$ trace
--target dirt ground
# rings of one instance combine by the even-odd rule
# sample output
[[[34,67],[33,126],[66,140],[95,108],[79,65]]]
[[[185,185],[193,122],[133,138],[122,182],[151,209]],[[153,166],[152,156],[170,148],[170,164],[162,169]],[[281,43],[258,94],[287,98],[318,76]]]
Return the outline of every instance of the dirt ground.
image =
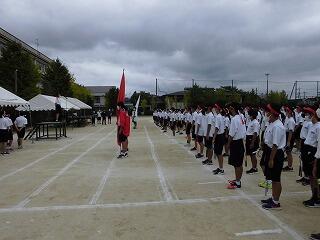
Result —
[[[163,134],[153,123],[151,118],[139,118],[138,130],[132,130],[129,146],[129,158],[117,159],[118,148],[115,139],[115,125],[68,129],[68,138],[57,140],[44,140],[36,142],[26,141],[24,149],[18,150],[7,156],[0,156],[0,239],[28,239],[32,240],[53,239],[164,239],[168,240],[215,239],[306,239],[310,233],[320,232],[320,210],[307,208],[302,205],[302,201],[310,198],[309,187],[303,187],[295,182],[298,176],[298,158],[295,154],[295,172],[283,173],[283,194],[281,199],[282,211],[267,211],[262,209],[259,202],[265,198],[263,189],[256,186],[263,177],[261,173],[243,177],[241,190],[226,190],[226,179],[233,179],[233,169],[225,163],[226,176],[213,176],[211,170],[217,166],[217,159],[211,167],[204,167],[184,145],[185,141],[184,135],[173,137],[169,134]]]

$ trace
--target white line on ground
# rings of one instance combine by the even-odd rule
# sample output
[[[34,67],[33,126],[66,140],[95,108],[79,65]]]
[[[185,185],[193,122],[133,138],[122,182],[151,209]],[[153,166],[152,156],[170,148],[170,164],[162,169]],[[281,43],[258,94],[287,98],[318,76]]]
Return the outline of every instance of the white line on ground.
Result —
[[[282,232],[282,230],[280,229],[270,229],[266,230],[256,230],[248,232],[236,233],[234,234],[239,237],[244,236],[251,236],[267,234],[281,234]]]
[[[109,137],[115,130],[115,128],[113,131],[109,132],[106,136],[102,138],[92,146],[85,151],[83,152],[77,157],[70,162],[55,175],[49,179],[33,192],[26,198],[16,205],[15,208],[19,208],[23,207],[31,201],[32,199],[33,198],[40,194],[40,192],[47,188],[49,185],[64,173],[73,165],[77,162],[84,156],[89,152],[96,147],[103,141]]]
[[[96,204],[98,199],[99,199],[106,183],[110,175],[111,171],[111,170],[113,167],[114,161],[116,158],[115,156],[111,161],[102,179],[101,180],[96,192],[93,196],[89,204],[92,205]]]
[[[243,198],[247,200],[252,204],[258,208],[261,212],[265,214],[265,216],[275,223],[280,227],[283,229],[293,237],[293,239],[297,240],[301,240],[305,239],[301,236],[293,229],[283,222],[269,211],[264,209],[252,198],[247,194],[241,190],[237,188],[236,192],[238,192]],[[187,151],[187,153],[188,153],[193,156],[193,153],[189,151],[190,150],[186,148],[182,145],[175,139],[174,138],[174,142],[179,146]],[[228,181],[226,177],[219,175],[217,175],[221,180]],[[211,171],[211,169],[207,166],[201,165],[203,166]],[[166,133],[165,135],[168,137],[169,137]]]
[[[215,181],[213,182],[207,182],[199,183],[197,184],[203,185],[207,184],[211,184],[224,183],[223,181]]]
[[[58,210],[75,210],[84,209],[107,208],[124,208],[135,207],[152,206],[174,204],[178,204],[182,205],[184,204],[207,203],[211,203],[228,201],[246,199],[245,197],[238,195],[232,195],[228,196],[210,198],[188,199],[165,201],[157,201],[145,202],[123,203],[98,204],[90,205],[92,204],[82,205],[66,205],[54,206],[34,207],[30,207],[8,208],[0,208],[0,213],[23,212],[51,211]],[[303,194],[306,192],[292,192],[284,194],[287,196],[293,196]],[[264,193],[259,195],[251,195],[249,196],[255,198],[255,197],[259,198],[264,197]]]
[[[145,133],[147,137],[148,142],[149,142],[151,154],[156,166],[157,173],[159,178],[161,187],[164,194],[164,199],[167,201],[172,201],[173,199],[173,197],[168,187],[166,179],[163,172],[157,156],[155,152],[154,144],[153,143],[148,133],[146,126],[144,126]]]
[[[83,140],[89,136],[94,134],[104,129],[105,129],[105,127],[102,129],[100,129],[91,133],[91,134],[85,136],[74,142],[72,142],[50,153],[28,164],[23,167],[16,170],[12,172],[7,174],[0,177],[0,181],[1,181],[24,170],[38,163],[59,152],[66,149],[67,148]]]

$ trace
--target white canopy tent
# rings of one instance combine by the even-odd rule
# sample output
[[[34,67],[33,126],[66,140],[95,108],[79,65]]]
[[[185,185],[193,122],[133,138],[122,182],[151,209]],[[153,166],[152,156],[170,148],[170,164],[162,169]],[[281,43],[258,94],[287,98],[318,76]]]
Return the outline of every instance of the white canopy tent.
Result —
[[[0,106],[22,106],[26,109],[28,109],[29,103],[29,102],[19,97],[5,89],[1,87],[0,88]]]
[[[77,106],[81,109],[92,109],[92,107],[83,102],[76,98],[68,97],[63,97],[68,103],[72,103],[72,104]]]
[[[53,96],[43,95],[40,94],[29,100],[30,108],[31,111],[48,111],[55,110],[55,107],[56,97]],[[72,103],[68,101],[63,97],[60,97],[60,101],[62,109],[67,110],[67,111],[72,109],[76,110],[80,110],[80,107],[79,107]],[[26,108],[19,107],[16,109],[22,111],[27,110]]]

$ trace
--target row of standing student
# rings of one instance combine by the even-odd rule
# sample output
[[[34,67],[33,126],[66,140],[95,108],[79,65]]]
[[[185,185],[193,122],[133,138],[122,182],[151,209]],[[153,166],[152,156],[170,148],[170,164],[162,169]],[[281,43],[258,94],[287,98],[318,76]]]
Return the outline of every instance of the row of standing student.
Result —
[[[292,151],[295,141],[297,149],[301,151],[301,168],[305,176],[297,180],[305,185],[311,184],[312,198],[302,203],[308,207],[320,207],[319,196],[319,186],[318,181],[320,169],[319,169],[320,147],[320,111],[317,107],[303,107],[299,106],[295,109],[269,104],[264,108],[255,109],[251,108],[242,108],[238,103],[232,103],[223,108],[218,104],[204,108],[199,107],[182,110],[158,110],[153,113],[154,121],[166,132],[169,126],[175,136],[177,128],[180,134],[184,128],[187,136],[187,145],[191,145],[191,139],[194,139],[194,146],[190,151],[197,151],[196,158],[207,158],[201,163],[212,166],[212,155],[216,155],[218,159],[218,167],[213,170],[213,174],[224,174],[223,163],[223,156],[228,156],[228,163],[234,167],[236,179],[229,181],[227,189],[236,189],[241,188],[241,180],[243,172],[243,162],[245,154],[251,157],[252,168],[245,172],[252,175],[258,172],[257,151],[262,150],[263,152],[259,163],[266,179],[258,184],[267,189],[272,189],[272,198],[261,201],[263,209],[280,209],[280,197],[282,189],[281,180],[281,172],[293,172],[293,165]],[[288,160],[288,165],[284,167],[284,160]],[[226,152],[222,155],[224,147]]]
[[[13,140],[14,131],[15,132],[17,133],[17,137],[18,147],[19,149],[23,147],[22,142],[23,144],[23,140],[25,133],[25,128],[27,124],[27,119],[23,116],[19,114],[19,115],[13,122],[9,114],[6,114],[5,110],[0,110],[0,151],[1,155],[8,154],[13,150],[12,146]]]

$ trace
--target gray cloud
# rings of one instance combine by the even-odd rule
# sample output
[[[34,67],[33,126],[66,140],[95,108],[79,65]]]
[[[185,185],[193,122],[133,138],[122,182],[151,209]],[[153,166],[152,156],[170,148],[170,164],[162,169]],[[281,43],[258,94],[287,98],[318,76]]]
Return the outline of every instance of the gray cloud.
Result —
[[[261,92],[265,91],[265,72],[271,72],[270,87],[274,89],[284,89],[289,93],[294,80],[315,80],[319,74],[320,50],[320,1],[264,1],[260,0],[236,1],[229,0],[219,1],[204,0],[200,1],[186,1],[136,0],[132,1],[118,0],[103,1],[95,0],[90,1],[60,0],[51,2],[36,0],[2,0],[0,7],[0,20],[3,27],[32,45],[37,37],[40,42],[40,50],[54,58],[58,56],[68,65],[80,83],[93,85],[118,84],[122,67],[126,68],[129,91],[140,90],[154,91],[154,80],[157,76],[160,80],[160,89],[167,92],[191,85],[192,78],[209,81],[198,81],[201,85],[214,86],[230,84],[230,80],[234,79],[237,86],[245,88],[257,88]],[[172,79],[186,79],[190,82],[166,81]]]

